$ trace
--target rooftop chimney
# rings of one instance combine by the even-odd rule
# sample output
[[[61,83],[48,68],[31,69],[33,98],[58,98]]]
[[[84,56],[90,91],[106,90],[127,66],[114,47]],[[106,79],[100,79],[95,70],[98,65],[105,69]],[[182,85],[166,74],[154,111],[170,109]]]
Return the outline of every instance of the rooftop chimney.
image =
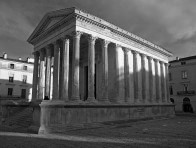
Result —
[[[6,59],[7,59],[7,53],[4,52],[3,54],[3,58]]]
[[[176,60],[179,60],[179,57],[176,57]]]

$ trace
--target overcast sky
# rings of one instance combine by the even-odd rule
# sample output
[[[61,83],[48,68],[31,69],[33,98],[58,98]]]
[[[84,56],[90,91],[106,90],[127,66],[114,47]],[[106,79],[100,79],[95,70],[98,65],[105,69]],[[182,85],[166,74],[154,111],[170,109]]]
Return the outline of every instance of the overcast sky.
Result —
[[[165,48],[173,53],[176,58],[176,56],[183,57],[196,55],[196,0],[0,0],[0,56],[2,56],[3,52],[7,52],[9,57],[14,58],[31,56],[34,47],[26,41],[39,22],[46,12],[69,7],[75,6],[116,25],[126,30],[142,37]]]

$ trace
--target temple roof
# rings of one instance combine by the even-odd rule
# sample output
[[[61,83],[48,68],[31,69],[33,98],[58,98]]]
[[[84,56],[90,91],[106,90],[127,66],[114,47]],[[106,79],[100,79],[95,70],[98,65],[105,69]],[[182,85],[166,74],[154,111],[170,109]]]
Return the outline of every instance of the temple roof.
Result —
[[[85,19],[89,19],[90,22],[94,24],[113,31],[115,33],[119,35],[129,39],[137,42],[143,45],[156,50],[165,54],[170,57],[172,56],[172,53],[169,51],[140,37],[123,29],[119,28],[121,27],[116,26],[111,23],[100,18],[90,14],[83,10],[79,9],[75,7],[70,7],[72,8],[67,8],[49,12],[44,15],[44,16],[35,29],[28,39],[27,41],[32,44],[34,39],[40,34],[45,31],[51,29],[61,23],[65,18],[71,14],[78,15],[78,17],[81,17]]]

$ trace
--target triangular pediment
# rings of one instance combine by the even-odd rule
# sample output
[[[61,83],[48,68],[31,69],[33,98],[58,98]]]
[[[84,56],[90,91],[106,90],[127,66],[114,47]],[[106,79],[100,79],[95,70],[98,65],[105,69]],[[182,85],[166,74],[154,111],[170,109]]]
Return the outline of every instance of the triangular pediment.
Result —
[[[64,9],[60,10],[47,13],[42,19],[35,29],[31,35],[28,39],[27,41],[31,43],[33,42],[31,41],[35,39],[35,38],[48,30],[52,29],[54,27],[63,20],[70,14],[73,13],[73,12],[75,8],[66,8],[68,9]]]
[[[56,17],[49,19],[49,21],[47,23],[47,25],[45,25],[41,32],[43,32],[51,27],[57,23],[65,17]]]

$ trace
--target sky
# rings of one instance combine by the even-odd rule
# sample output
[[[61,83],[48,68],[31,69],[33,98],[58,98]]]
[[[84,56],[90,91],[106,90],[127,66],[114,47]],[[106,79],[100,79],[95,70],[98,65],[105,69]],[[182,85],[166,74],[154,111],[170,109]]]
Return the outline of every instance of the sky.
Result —
[[[23,59],[27,57],[32,57],[33,46],[28,43],[27,40],[44,15],[48,12],[53,11],[58,9],[62,9],[74,6],[87,11],[89,13],[101,18],[130,32],[146,39],[168,50],[173,53],[174,57],[181,57],[179,58],[196,55],[196,8],[195,10],[196,0],[0,0],[0,56],[2,56],[5,51],[10,58],[15,58],[22,57]]]

